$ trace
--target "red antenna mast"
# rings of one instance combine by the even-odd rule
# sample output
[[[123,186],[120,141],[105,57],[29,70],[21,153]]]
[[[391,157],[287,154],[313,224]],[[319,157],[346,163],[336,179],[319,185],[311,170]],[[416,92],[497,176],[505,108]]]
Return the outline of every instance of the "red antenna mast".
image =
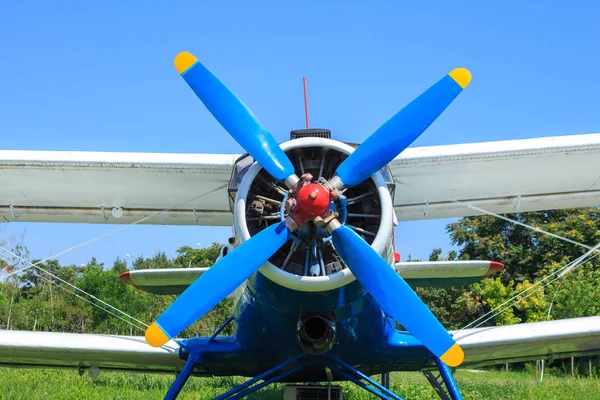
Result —
[[[304,97],[305,115],[306,125],[306,129],[309,129],[309,124],[308,105],[307,95],[306,82],[306,78],[304,75],[303,79]]]

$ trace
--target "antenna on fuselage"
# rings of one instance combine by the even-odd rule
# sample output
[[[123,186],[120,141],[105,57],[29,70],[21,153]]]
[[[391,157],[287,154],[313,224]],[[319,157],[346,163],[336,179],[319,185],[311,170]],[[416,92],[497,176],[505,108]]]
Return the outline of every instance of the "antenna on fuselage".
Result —
[[[307,95],[306,78],[307,77],[303,76],[303,85],[304,99],[305,113],[306,129],[309,129],[309,123],[308,104]]]

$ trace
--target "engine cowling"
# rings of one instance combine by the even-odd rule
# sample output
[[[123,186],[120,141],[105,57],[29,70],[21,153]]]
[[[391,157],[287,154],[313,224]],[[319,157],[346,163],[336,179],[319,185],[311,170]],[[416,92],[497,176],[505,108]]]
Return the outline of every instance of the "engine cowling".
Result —
[[[307,223],[304,227],[296,230],[292,239],[268,260],[259,270],[267,278],[287,288],[303,291],[323,291],[335,289],[352,282],[355,278],[351,271],[347,268],[328,239],[329,233],[312,223]],[[393,211],[392,200],[388,186],[381,173],[376,173],[368,180],[343,192],[345,198],[332,203],[339,215],[337,220],[351,227],[369,243],[392,267],[394,260],[392,241]],[[285,185],[271,177],[259,164],[255,163],[244,171],[234,202],[234,225],[237,245],[271,225],[280,222],[287,213],[282,205],[287,199]],[[281,147],[294,165],[297,175],[309,173],[316,177],[332,178],[338,165],[355,149],[350,145],[330,139],[309,137],[282,142]]]

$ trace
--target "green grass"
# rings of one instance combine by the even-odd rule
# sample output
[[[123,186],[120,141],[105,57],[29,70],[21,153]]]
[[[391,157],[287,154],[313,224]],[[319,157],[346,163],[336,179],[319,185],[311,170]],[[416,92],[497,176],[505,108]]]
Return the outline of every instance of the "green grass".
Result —
[[[98,379],[92,380],[85,373],[82,377],[72,370],[56,370],[0,368],[0,399],[138,399],[143,400],[162,399],[173,380],[173,376],[120,373],[103,371]],[[455,374],[464,399],[581,399],[590,400],[600,398],[600,379],[580,378],[559,377],[546,374],[543,384],[536,383],[533,373],[487,371],[483,372],[473,372],[462,370]],[[179,399],[211,399],[245,380],[241,378],[222,377],[224,378],[192,378],[186,385]],[[391,377],[391,388],[402,397],[408,400],[438,399],[421,373],[393,373]],[[253,399],[282,399],[284,385],[280,384],[262,390],[249,398]],[[342,383],[346,400],[375,398],[362,389],[348,383]]]

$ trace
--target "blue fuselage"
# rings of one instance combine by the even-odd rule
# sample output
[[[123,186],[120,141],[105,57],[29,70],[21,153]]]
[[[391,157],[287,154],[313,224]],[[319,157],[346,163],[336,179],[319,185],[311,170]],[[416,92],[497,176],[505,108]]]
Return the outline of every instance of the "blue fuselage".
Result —
[[[246,283],[235,308],[236,330],[232,337],[218,337],[211,341],[205,338],[188,339],[183,345],[201,350],[204,355],[202,365],[208,375],[230,375],[255,376],[290,358],[303,352],[298,339],[298,322],[301,315],[316,313],[330,313],[335,318],[336,334],[331,353],[351,365],[370,375],[384,372],[419,369],[430,361],[430,353],[412,335],[397,330],[396,321],[386,315],[375,300],[365,290],[357,280],[341,288],[325,292],[302,292],[289,289],[272,282],[260,273],[255,273]],[[326,377],[324,369],[316,364],[288,377],[287,381],[325,381]],[[333,379],[343,379],[335,374]],[[184,349],[182,356],[188,356]]]

